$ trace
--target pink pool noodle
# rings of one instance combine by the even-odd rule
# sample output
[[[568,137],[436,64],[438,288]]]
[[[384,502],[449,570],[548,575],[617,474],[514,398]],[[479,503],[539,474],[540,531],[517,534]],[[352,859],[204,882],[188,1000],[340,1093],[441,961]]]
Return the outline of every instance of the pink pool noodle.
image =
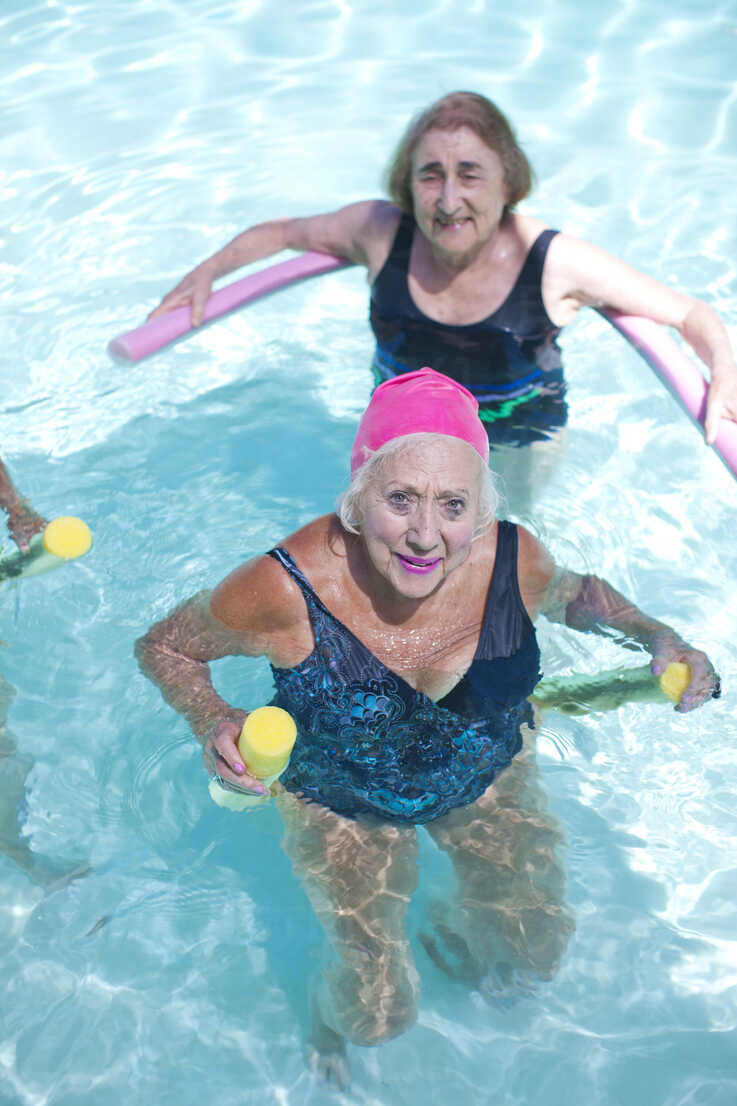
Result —
[[[253,300],[263,297],[288,285],[346,266],[351,263],[329,255],[313,252],[308,252],[244,277],[214,292],[208,299],[204,317],[205,322],[215,319]],[[109,352],[115,356],[134,362],[147,356],[191,331],[190,306],[185,306],[166,313],[141,326],[113,338],[108,345]]]
[[[685,411],[699,427],[703,428],[706,407],[707,382],[696,364],[684,352],[664,327],[648,319],[626,315],[608,309],[600,312],[633,346],[643,357]],[[733,476],[737,479],[737,423],[722,418],[713,448]]]
[[[696,424],[703,429],[707,383],[697,366],[683,351],[663,327],[647,319],[626,315],[607,309],[600,312],[638,351]],[[225,286],[212,294],[207,303],[204,320],[208,322],[245,304],[294,283],[347,266],[349,262],[326,254],[308,251],[286,261],[274,264]],[[107,348],[113,355],[131,361],[138,361],[191,331],[189,306],[168,312],[141,326],[112,339]],[[713,447],[733,476],[737,479],[737,423],[722,419]]]

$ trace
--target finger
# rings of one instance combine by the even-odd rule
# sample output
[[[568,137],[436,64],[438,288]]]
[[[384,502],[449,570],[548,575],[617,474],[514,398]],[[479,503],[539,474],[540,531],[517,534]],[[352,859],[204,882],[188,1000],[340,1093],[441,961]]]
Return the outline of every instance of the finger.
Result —
[[[246,768],[241,757],[237,742],[240,732],[237,726],[230,722],[221,722],[216,729],[213,741],[213,750],[216,758],[237,775],[241,776],[245,774]]]
[[[227,790],[252,794],[262,796],[269,794],[269,790],[261,781],[247,773],[237,776],[232,773],[224,759],[218,753],[211,739],[203,748],[203,760],[205,769],[210,777],[216,780]]]
[[[237,776],[243,776],[246,772],[246,768],[240,756],[237,745],[233,742],[222,742],[213,746],[217,766],[224,765]]]
[[[257,778],[247,774],[241,777],[234,777],[220,773],[216,773],[215,777],[218,783],[227,790],[240,794],[250,794],[258,796],[264,796],[270,793],[268,788]]]
[[[211,743],[211,763],[205,763],[206,768],[226,789],[238,792],[252,793],[261,796],[269,793],[268,789],[261,780],[249,774],[244,768],[242,773],[238,774],[232,769],[224,756],[220,753],[215,745]]]
[[[185,293],[175,293],[173,292],[164,297],[158,306],[148,314],[146,320],[147,322],[168,312],[184,305],[189,302],[189,296]]]
[[[153,310],[147,315],[146,320],[147,322],[168,312],[173,305],[170,305],[167,297]]]
[[[193,327],[199,327],[203,321],[207,303],[209,298],[210,288],[205,291],[199,291],[195,292],[192,298],[191,319],[191,323]]]
[[[701,706],[712,698],[719,698],[721,694],[721,683],[719,677],[710,666],[703,665],[694,676],[682,696],[675,709],[681,713],[687,713]]]
[[[717,397],[708,396],[707,401],[705,424],[705,440],[708,445],[713,445],[717,435],[720,421],[723,411],[723,405]]]

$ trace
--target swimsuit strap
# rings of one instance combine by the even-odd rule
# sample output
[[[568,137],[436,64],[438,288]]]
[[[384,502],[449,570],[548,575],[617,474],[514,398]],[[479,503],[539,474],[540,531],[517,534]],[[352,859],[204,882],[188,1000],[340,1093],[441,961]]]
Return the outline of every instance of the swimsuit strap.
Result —
[[[519,649],[525,637],[533,628],[520,594],[517,565],[518,545],[518,530],[516,524],[501,519],[497,525],[497,545],[494,568],[476,655],[480,659],[491,659],[511,656]]]
[[[316,643],[319,644],[326,620],[335,621],[332,616],[297,565],[289,552],[283,547],[276,547],[268,551],[266,555],[271,557],[277,561],[298,586],[305,600],[310,616]]]
[[[527,283],[540,284],[548,248],[553,238],[559,234],[558,229],[548,228],[540,233],[533,243],[529,250],[518,278],[516,284],[523,284]]]
[[[555,326],[548,314],[542,298],[542,282],[544,266],[551,241],[560,232],[549,227],[540,233],[531,246],[516,280],[506,299],[485,322],[517,333],[521,325],[542,333],[552,330],[557,334],[560,328]]]
[[[408,271],[409,262],[416,224],[413,215],[402,213],[390,253],[391,260],[402,265]]]

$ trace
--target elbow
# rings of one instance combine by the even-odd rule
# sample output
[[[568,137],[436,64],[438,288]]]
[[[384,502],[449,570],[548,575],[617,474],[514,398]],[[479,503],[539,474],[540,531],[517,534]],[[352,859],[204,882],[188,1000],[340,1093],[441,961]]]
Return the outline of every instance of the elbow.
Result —
[[[149,675],[149,667],[148,660],[152,644],[150,640],[150,631],[135,640],[133,652],[139,667],[144,674]]]
[[[592,631],[599,623],[599,617],[602,605],[602,581],[597,577],[586,574],[580,577],[580,587],[577,595],[569,600],[565,609],[565,626],[583,632]]]
[[[146,633],[135,640],[133,652],[141,672],[148,678],[156,682],[158,666],[157,659],[161,657],[161,643],[157,641],[152,627]]]

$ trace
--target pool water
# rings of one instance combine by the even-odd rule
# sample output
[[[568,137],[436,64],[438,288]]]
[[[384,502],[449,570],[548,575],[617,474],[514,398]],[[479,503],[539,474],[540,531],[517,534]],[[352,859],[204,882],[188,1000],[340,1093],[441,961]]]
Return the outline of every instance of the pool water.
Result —
[[[540,182],[526,208],[713,304],[735,329],[737,102],[730,45],[737,45],[737,4],[593,4],[523,0],[503,12],[481,1],[429,5],[255,0],[141,0],[132,4],[5,0],[0,15],[4,116],[0,178],[4,362],[0,370],[0,452],[20,488],[43,514],[78,513],[94,530],[94,550],[79,563],[3,591],[0,673],[15,694],[7,714],[21,754],[33,758],[22,815],[27,845],[67,870],[89,863],[88,873],[48,895],[1,855],[0,1102],[5,1106],[304,1104],[566,1106],[732,1106],[737,1096],[737,772],[734,481],[633,351],[597,316],[588,312],[562,336],[571,397],[570,446],[534,521],[561,561],[595,570],[710,654],[724,681],[725,696],[690,717],[642,704],[577,718],[547,713],[538,748],[549,806],[566,828],[568,897],[578,925],[558,976],[515,1001],[491,1001],[446,980],[418,942],[429,895],[448,884],[446,862],[423,835],[421,887],[411,907],[410,926],[423,985],[418,1026],[380,1049],[350,1049],[353,1085],[341,1096],[317,1083],[302,1059],[308,973],[316,962],[321,933],[280,849],[277,811],[235,817],[210,802],[196,742],[135,665],[131,643],[155,618],[330,506],[345,483],[352,434],[371,387],[366,288],[362,273],[349,269],[279,293],[134,367],[114,364],[104,350],[110,337],[137,324],[179,276],[246,224],[283,214],[305,214],[380,193],[380,172],[409,114],[455,86],[482,90],[511,114]],[[545,673],[600,670],[628,659],[613,643],[541,624]],[[226,659],[214,666],[217,687],[233,702],[255,707],[272,693],[267,665]]]

